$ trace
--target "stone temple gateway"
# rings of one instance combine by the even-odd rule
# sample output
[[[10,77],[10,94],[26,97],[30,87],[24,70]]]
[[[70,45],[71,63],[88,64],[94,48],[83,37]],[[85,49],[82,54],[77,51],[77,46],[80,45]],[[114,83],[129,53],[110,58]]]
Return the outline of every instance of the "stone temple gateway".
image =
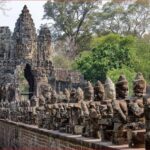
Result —
[[[139,148],[143,149],[150,150],[150,95],[146,91],[147,84],[141,72],[138,72],[133,81],[132,95],[129,97],[129,89],[128,82],[125,75],[121,74],[115,85],[108,76],[104,84],[98,81],[94,84],[89,81],[85,82],[82,75],[80,73],[73,71],[55,68],[54,67],[51,60],[52,53],[51,46],[51,35],[48,27],[43,26],[37,35],[35,27],[27,6],[24,7],[17,21],[13,34],[12,35],[8,27],[0,27],[0,65],[1,69],[0,74],[0,148],[11,148],[15,150],[22,148],[23,149],[35,149],[39,148],[60,150],[99,150],[108,149],[112,150],[121,149],[135,149]]]
[[[52,53],[51,46],[51,35],[48,27],[42,27],[37,35],[34,23],[30,13],[26,5],[25,5],[15,25],[15,29],[12,35],[9,27],[0,27],[0,64],[1,70],[0,75],[0,80],[1,90],[6,94],[7,89],[11,87],[11,92],[14,96],[15,100],[19,94],[16,90],[20,84],[18,80],[19,72],[22,71],[26,80],[27,80],[29,88],[28,92],[22,94],[29,94],[29,99],[34,95],[32,94],[38,95],[39,82],[46,82],[51,84],[53,88],[55,88],[57,92],[63,90],[71,85],[75,87],[79,86],[80,83],[84,81],[80,73],[67,70],[59,69],[54,69],[54,66],[52,65],[51,58]],[[4,100],[6,96],[2,94],[0,100]]]

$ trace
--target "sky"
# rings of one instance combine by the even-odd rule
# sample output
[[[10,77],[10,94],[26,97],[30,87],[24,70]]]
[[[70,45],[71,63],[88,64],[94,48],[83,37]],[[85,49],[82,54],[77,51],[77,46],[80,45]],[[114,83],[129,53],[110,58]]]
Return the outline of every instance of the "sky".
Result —
[[[21,9],[22,11],[24,5],[27,5],[28,9],[29,9],[30,13],[32,16],[32,18],[35,24],[36,29],[39,29],[40,25],[45,23],[48,21],[42,19],[44,14],[44,10],[43,6],[46,2],[46,0],[0,0],[1,3],[1,1],[5,1],[5,7],[9,10],[7,10],[5,15],[1,10],[0,13],[0,26],[9,26],[11,31],[13,32],[15,25],[16,22],[21,12]],[[102,0],[103,3],[104,1],[104,3],[110,0]]]
[[[5,12],[7,13],[5,15],[1,10],[0,13],[0,26],[9,26],[12,32],[14,29],[16,21],[18,18],[24,5],[26,4],[29,10],[31,15],[32,15],[32,18],[35,24],[36,29],[39,29],[40,25],[43,24],[45,24],[43,23],[47,21],[42,20],[43,14],[44,16],[44,11],[43,6],[46,2],[46,0],[36,0],[38,1],[32,0],[19,0],[21,1],[14,0],[16,1],[12,0],[10,0],[6,2],[5,7],[9,10]]]

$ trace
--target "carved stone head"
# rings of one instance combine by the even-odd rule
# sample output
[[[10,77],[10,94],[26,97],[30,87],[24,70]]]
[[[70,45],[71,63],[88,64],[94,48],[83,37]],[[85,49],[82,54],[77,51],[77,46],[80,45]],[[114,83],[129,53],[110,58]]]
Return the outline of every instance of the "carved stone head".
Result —
[[[55,90],[52,90],[51,95],[51,103],[54,104],[57,102],[57,94]]]
[[[37,98],[34,94],[31,99],[31,107],[33,107],[37,106],[38,99]]]
[[[84,94],[83,90],[79,87],[76,92],[76,102],[79,102],[84,100]]]
[[[94,89],[90,81],[88,81],[87,86],[86,88],[85,86],[85,100],[89,101],[93,100],[94,96]]]
[[[101,101],[104,100],[105,91],[104,88],[103,84],[99,81],[98,80],[94,87],[94,93],[95,99],[93,100],[97,101]]]
[[[70,94],[69,90],[65,88],[64,92],[65,98],[65,99],[68,103],[70,100]]]
[[[39,105],[40,107],[45,105],[45,98],[41,95],[39,98]]]
[[[116,93],[115,86],[111,79],[108,77],[107,78],[105,82],[105,95],[106,99],[112,99],[110,100],[116,99]]]
[[[142,74],[143,73],[137,73],[137,74],[133,82],[133,91],[135,96],[143,96],[145,94],[146,90],[146,82]]]
[[[119,99],[123,99],[127,97],[128,95],[128,82],[125,76],[126,75],[121,75],[118,80],[116,84],[116,97]]]
[[[73,104],[76,100],[76,89],[73,88],[70,93],[70,102],[72,103],[73,101]]]
[[[41,88],[41,94],[45,100],[46,103],[51,103],[52,91],[51,87],[49,86],[51,85],[46,84],[44,85],[42,85]]]

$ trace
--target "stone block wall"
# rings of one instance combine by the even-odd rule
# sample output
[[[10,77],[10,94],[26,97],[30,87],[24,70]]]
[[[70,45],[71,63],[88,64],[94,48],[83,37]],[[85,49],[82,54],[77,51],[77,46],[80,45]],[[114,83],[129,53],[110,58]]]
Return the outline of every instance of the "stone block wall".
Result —
[[[92,143],[87,140],[82,140],[82,138],[78,136],[72,135],[62,134],[57,131],[51,131],[44,129],[40,129],[34,126],[22,124],[23,123],[17,123],[4,120],[0,120],[0,148],[5,149],[14,149],[14,150],[19,148],[24,149],[36,149],[42,150],[40,149],[47,150],[47,149],[54,150],[92,150],[96,149],[99,150],[103,149],[102,150],[108,149],[106,150],[113,149],[117,149],[108,145],[110,144],[104,143],[106,144],[100,144],[100,142]]]

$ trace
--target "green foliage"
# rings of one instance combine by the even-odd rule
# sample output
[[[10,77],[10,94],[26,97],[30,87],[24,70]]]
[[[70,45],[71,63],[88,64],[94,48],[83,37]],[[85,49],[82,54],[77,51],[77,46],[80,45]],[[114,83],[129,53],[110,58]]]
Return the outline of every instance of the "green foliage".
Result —
[[[62,55],[56,55],[58,56],[54,56],[53,59],[53,65],[57,68],[71,69],[72,67],[72,60],[71,60],[66,57]]]
[[[24,72],[22,71],[21,70],[18,76],[19,76],[19,88],[21,92],[25,93],[29,92],[29,85],[27,81],[24,76]]]
[[[96,37],[91,40],[91,48],[93,48],[98,45],[100,44],[107,43],[113,43],[111,44],[115,43],[119,43],[119,45],[124,46],[129,48],[130,46],[130,48],[133,47],[134,43],[136,40],[136,38],[130,35],[128,36],[122,36],[118,34],[115,34],[111,33],[105,36],[97,37]]]
[[[134,54],[135,55],[134,59],[135,59],[134,63],[134,67],[136,72],[142,72],[144,76],[149,83],[150,79],[150,71],[149,73],[150,67],[150,60],[149,62],[150,56],[150,44],[148,39],[147,41],[144,37],[143,39],[139,39],[137,40]]]
[[[132,95],[133,80],[136,74],[137,73],[133,70],[135,69],[132,69],[126,66],[122,66],[122,68],[109,70],[107,73],[107,77],[108,76],[112,79],[114,83],[116,83],[120,75],[123,74],[125,75],[128,81],[129,87],[129,94]]]
[[[93,60],[92,56],[92,52],[88,51],[85,51],[80,54],[80,57],[77,58],[74,64],[74,69],[79,69],[83,75],[84,75],[86,79],[91,80],[92,79],[91,74],[93,74],[92,71],[93,71],[92,66]]]
[[[130,52],[132,50],[131,46],[132,47],[134,42],[134,38],[130,36],[126,37],[123,37],[119,35],[113,34],[109,34],[111,35],[104,36],[100,38],[97,39],[99,40],[94,40],[95,45],[95,48],[93,48],[91,52],[83,53],[76,59],[76,63],[77,69],[79,69],[84,75],[87,80],[91,80],[93,81],[100,80],[104,81],[109,70],[121,68],[125,65],[125,66],[132,67]],[[99,44],[97,44],[97,41],[99,41]],[[94,47],[94,46],[93,44],[92,47]]]
[[[104,35],[110,33],[116,33],[124,35],[129,35],[131,34],[140,37],[142,37],[145,33],[150,32],[149,28],[150,20],[150,4],[149,0],[126,1],[124,0],[111,0],[113,1],[106,3],[107,4],[103,5],[102,10],[101,12],[97,12],[94,20],[97,25],[93,30],[99,35]]]

